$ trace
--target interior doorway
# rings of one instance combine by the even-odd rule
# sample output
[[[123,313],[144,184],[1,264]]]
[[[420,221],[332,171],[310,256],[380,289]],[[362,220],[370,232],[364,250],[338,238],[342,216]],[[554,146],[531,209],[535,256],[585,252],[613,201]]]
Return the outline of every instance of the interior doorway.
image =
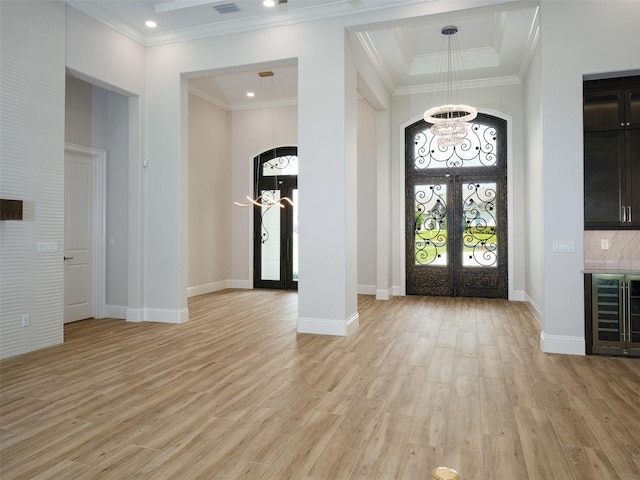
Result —
[[[429,124],[421,120],[405,129],[406,177],[405,210],[406,222],[406,294],[503,298],[508,298],[508,258],[506,120],[480,113],[462,145],[443,147],[438,146]]]
[[[297,146],[287,146],[268,150],[254,158],[256,191],[254,196],[261,198],[261,206],[254,209],[254,287],[293,290],[298,290],[298,193],[297,185],[298,167]]]
[[[103,318],[105,310],[105,243],[104,239],[105,211],[105,183],[106,151],[70,144],[65,144],[64,228],[64,323],[90,318]]]

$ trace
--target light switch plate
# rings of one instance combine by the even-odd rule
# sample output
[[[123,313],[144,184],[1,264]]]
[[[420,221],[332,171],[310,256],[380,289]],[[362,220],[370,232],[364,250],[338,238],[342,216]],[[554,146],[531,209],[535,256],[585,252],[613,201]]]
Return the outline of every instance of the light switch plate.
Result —
[[[553,241],[553,252],[555,252],[564,253],[575,252],[575,241]]]
[[[604,250],[608,250],[609,248],[609,239],[608,239],[604,238],[606,239],[601,239],[601,249]]]
[[[37,253],[54,253],[58,252],[58,242],[37,242],[36,247],[37,245]]]

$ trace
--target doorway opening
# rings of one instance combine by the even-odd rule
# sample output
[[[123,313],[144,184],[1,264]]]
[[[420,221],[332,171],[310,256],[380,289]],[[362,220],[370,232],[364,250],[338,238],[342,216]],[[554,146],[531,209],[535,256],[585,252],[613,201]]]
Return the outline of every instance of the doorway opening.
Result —
[[[297,185],[298,167],[297,146],[284,146],[266,151],[254,158],[256,191],[255,197],[263,197],[262,206],[254,208],[254,287],[290,290],[298,290],[298,192]],[[289,198],[293,203],[282,202],[282,207],[272,204],[285,197]]]
[[[462,145],[457,146],[439,147],[430,129],[431,125],[421,120],[405,128],[405,161],[406,275],[406,294],[427,295],[508,298],[507,154],[506,138],[507,126],[505,119],[479,113]]]

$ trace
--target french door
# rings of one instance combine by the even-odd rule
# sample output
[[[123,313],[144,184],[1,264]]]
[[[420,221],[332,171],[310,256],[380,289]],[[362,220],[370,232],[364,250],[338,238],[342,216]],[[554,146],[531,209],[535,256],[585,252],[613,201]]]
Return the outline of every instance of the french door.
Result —
[[[263,153],[254,159],[256,167],[256,197],[260,197],[261,206],[254,209],[254,287],[279,289],[296,290],[298,286],[298,201],[297,178],[298,168],[297,147],[279,147]]]
[[[506,156],[506,122],[496,117],[479,114],[463,144],[459,146],[439,147],[430,129],[430,124],[420,121],[408,127],[405,132],[406,158],[406,294],[508,298]]]

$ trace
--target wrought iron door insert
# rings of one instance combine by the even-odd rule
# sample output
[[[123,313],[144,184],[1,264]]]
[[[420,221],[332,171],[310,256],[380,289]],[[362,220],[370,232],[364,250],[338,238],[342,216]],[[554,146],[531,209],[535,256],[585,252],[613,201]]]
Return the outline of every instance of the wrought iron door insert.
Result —
[[[508,298],[507,239],[506,144],[506,121],[480,113],[461,146],[439,147],[430,129],[430,124],[420,120],[405,130],[406,173],[406,294]]]

